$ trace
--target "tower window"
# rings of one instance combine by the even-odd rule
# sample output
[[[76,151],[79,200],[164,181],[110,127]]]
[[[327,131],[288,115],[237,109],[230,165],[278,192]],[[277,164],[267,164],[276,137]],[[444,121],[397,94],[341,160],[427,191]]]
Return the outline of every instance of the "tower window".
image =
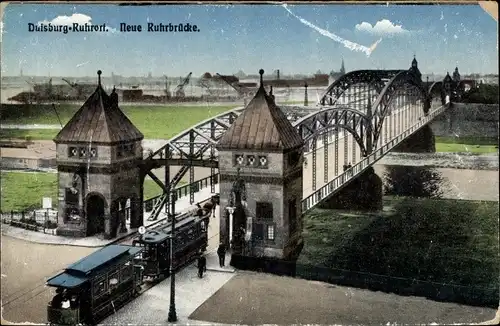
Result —
[[[267,168],[268,166],[268,158],[265,156],[259,156],[259,167],[263,168]]]
[[[125,145],[125,152],[129,155],[133,155],[134,153],[134,144],[132,143],[130,144]]]
[[[240,166],[244,165],[245,162],[244,157],[243,155],[239,154],[238,154],[234,156],[234,164]]]
[[[90,157],[95,158],[97,157],[97,148],[91,148],[89,153],[90,155]]]
[[[80,150],[80,158],[84,158],[87,157],[87,148],[85,147],[81,147]]]
[[[117,157],[120,157],[133,156],[135,152],[135,144],[133,143],[129,144],[122,144],[117,147]]]
[[[267,232],[266,237],[267,235],[267,240],[274,240],[275,238],[275,232],[274,225],[267,225]]]
[[[257,202],[256,205],[256,217],[258,220],[262,220],[273,221],[273,207],[272,203],[266,202]]]
[[[256,160],[254,155],[248,155],[247,158],[247,165],[251,167],[255,165],[255,162]]]
[[[69,147],[69,149],[68,156],[71,157],[77,157],[79,152],[79,149],[76,147]]]
[[[81,147],[69,147],[68,152],[68,157],[73,158],[85,158],[89,157],[92,158],[96,158],[97,156],[97,148],[93,147],[89,149],[89,147],[87,146],[83,146]]]

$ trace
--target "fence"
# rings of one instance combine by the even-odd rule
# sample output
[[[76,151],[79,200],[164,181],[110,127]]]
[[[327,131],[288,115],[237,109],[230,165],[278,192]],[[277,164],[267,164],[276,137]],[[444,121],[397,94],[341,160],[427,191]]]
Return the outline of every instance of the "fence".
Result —
[[[18,212],[12,211],[8,213],[1,213],[2,223],[17,227],[23,228],[29,230],[46,233],[47,234],[56,234],[58,212],[36,210],[34,211],[26,211]]]
[[[183,197],[189,196],[191,189],[195,193],[205,188],[218,184],[219,180],[219,175],[218,173],[211,176],[207,177],[194,182],[195,183],[185,185],[177,188],[176,189],[177,200]],[[151,212],[156,204],[161,198],[162,194],[143,201],[145,212]]]
[[[55,234],[55,230],[57,227],[58,213],[53,211],[37,210],[33,211],[13,211],[5,213],[0,212],[2,223],[17,227],[23,228],[29,230],[51,234]],[[184,197],[189,196],[191,188],[193,192],[197,192],[205,188],[209,187],[218,183],[219,179],[219,174],[215,174],[215,175],[204,178],[194,182],[177,188],[176,190],[178,199]],[[150,212],[161,195],[160,195],[144,200],[143,205],[145,211]]]

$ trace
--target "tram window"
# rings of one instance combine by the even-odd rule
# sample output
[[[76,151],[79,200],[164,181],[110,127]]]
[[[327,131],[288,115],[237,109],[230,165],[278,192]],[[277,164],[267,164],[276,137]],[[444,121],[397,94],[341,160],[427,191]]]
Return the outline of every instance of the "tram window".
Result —
[[[128,262],[122,267],[121,274],[121,282],[124,282],[128,280],[132,277],[133,271],[133,267],[131,263],[129,262]]]
[[[151,245],[149,245],[148,248],[148,255],[147,259],[154,261],[155,261],[157,257],[156,256],[156,247]]]
[[[190,229],[188,232],[188,240],[191,241],[195,238],[194,236],[194,232],[193,229]]]
[[[94,286],[94,296],[97,297],[103,294],[107,289],[106,277],[104,276],[102,276],[95,281]]]
[[[110,290],[114,290],[117,286],[118,288],[119,280],[119,271],[117,271],[110,274],[109,279],[109,288]]]
[[[185,239],[184,234],[180,234],[178,238],[177,236],[176,242],[175,240],[177,246],[179,246],[179,247],[184,245],[185,243]]]

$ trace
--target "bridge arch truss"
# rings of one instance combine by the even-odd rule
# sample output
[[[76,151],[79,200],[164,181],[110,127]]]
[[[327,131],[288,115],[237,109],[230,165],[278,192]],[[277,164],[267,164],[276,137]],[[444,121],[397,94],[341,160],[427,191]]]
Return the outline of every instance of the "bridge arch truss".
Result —
[[[445,96],[442,83],[437,81],[427,90],[418,78],[409,71],[396,70],[386,71],[365,70],[348,73],[329,86],[322,98],[319,107],[279,106],[305,141],[305,152],[312,152],[312,191],[317,194],[316,179],[316,158],[319,141],[323,144],[324,150],[323,154],[324,184],[331,184],[328,168],[331,164],[329,154],[329,144],[334,143],[334,176],[344,175],[344,171],[338,171],[339,150],[340,136],[343,135],[344,149],[344,166],[349,162],[355,164],[372,155],[374,151],[380,151],[380,147],[401,135],[417,121],[426,116],[430,108],[445,105]],[[154,219],[163,206],[168,205],[170,192],[189,171],[189,184],[194,185],[194,167],[210,167],[212,179],[216,174],[218,163],[218,153],[215,147],[218,141],[244,109],[240,107],[204,121],[182,132],[156,151],[148,154],[143,161],[143,174],[151,177],[164,191],[151,215]],[[165,166],[165,184],[150,171]],[[167,171],[169,166],[182,166],[172,178]],[[196,190],[191,185],[189,202],[193,203]],[[215,192],[216,179],[211,181],[212,192]],[[339,99],[347,97],[346,105],[340,104]],[[347,94],[351,88],[355,89],[355,96]],[[306,204],[305,210],[312,208],[316,204]]]
[[[366,106],[368,98],[366,95],[371,93],[370,100],[374,102],[383,89],[387,81],[391,79],[391,78],[402,70],[359,70],[346,73],[332,83],[323,94],[320,98],[318,105],[325,106],[345,105],[358,110]]]

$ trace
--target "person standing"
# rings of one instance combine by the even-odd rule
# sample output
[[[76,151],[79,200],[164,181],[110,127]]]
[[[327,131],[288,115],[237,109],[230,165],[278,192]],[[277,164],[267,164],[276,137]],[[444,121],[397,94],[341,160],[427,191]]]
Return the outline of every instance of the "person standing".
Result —
[[[202,254],[198,259],[198,274],[199,278],[201,278],[203,277],[203,273],[206,272],[206,256],[205,258]]]
[[[225,246],[223,242],[221,242],[217,250],[217,252],[219,259],[219,263],[221,268],[225,266],[225,260],[226,250]]]

